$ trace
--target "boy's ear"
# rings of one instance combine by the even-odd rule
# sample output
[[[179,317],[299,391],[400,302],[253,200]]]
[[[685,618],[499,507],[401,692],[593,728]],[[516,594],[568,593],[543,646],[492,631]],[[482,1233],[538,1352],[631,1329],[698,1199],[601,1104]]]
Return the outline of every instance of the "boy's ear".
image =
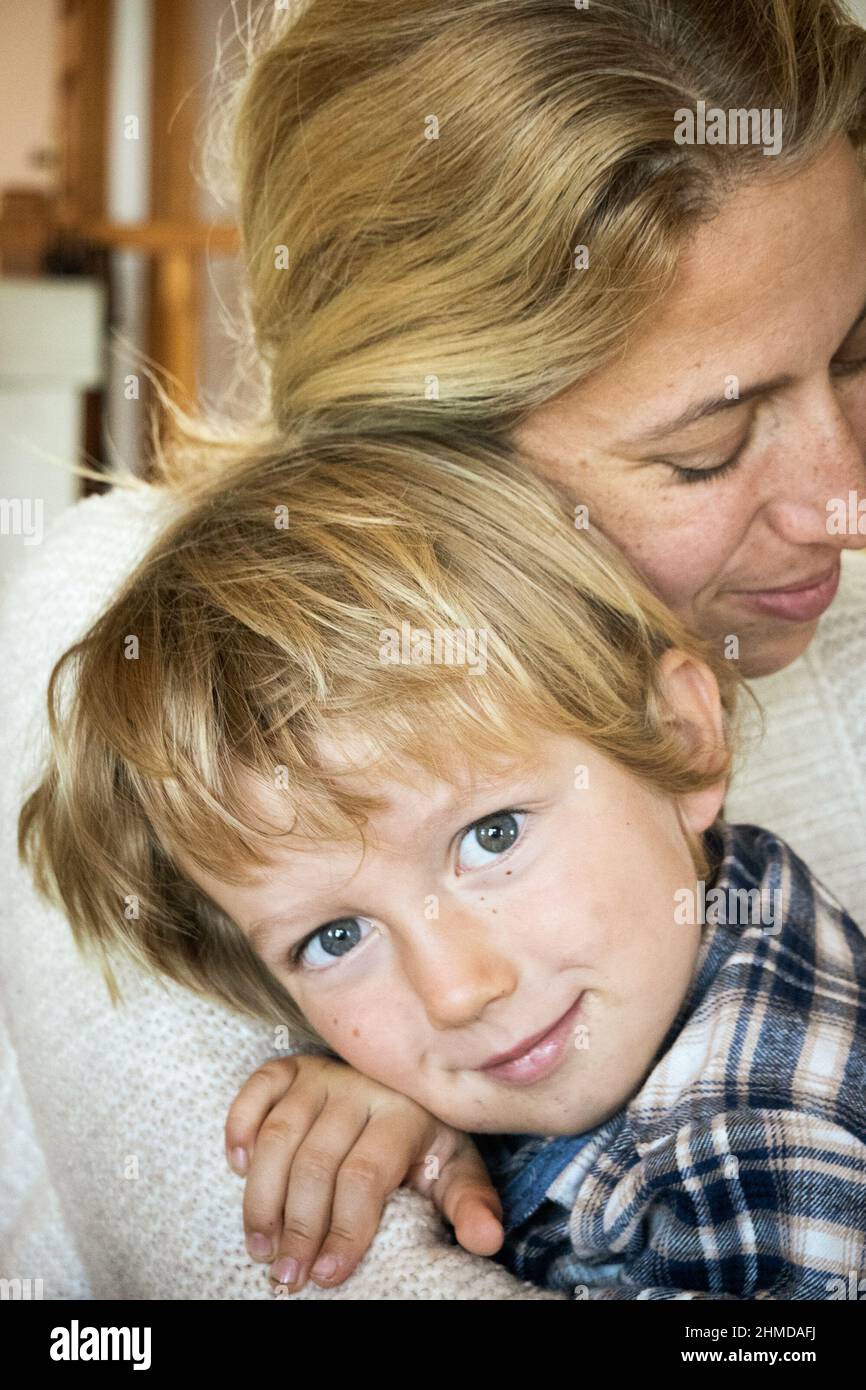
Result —
[[[723,762],[726,747],[724,717],[718,684],[712,670],[705,662],[678,649],[668,649],[659,661],[660,690],[671,722],[675,724],[686,748],[695,754],[704,754],[699,760],[709,770]],[[686,826],[699,835],[712,824],[722,807],[727,783],[727,774],[721,773],[718,781],[700,791],[685,793],[677,799]]]

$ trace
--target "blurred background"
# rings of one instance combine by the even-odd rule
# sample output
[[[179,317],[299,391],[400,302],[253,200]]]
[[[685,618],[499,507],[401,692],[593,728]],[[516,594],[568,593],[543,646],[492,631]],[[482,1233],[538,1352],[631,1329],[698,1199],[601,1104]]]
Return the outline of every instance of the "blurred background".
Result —
[[[227,326],[239,313],[240,270],[232,207],[206,189],[201,166],[203,140],[214,116],[213,68],[243,60],[238,34],[248,16],[271,0],[67,0],[0,0],[0,487],[0,508],[14,499],[43,498],[45,528],[56,513],[90,492],[106,490],[114,461],[121,459],[146,478],[151,448],[146,417],[155,396],[134,350],[169,374],[159,378],[180,403],[226,402],[241,385],[234,378],[236,351]],[[106,483],[75,479],[55,463],[57,458],[83,462],[106,474]],[[0,569],[13,563],[20,545],[0,545]],[[3,530],[15,532],[16,516],[3,513]]]

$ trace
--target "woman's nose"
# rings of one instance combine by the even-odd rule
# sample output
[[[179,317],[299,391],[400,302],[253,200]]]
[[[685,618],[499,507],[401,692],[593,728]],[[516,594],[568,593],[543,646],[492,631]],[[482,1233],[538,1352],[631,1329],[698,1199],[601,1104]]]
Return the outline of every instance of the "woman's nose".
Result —
[[[477,1019],[491,1001],[511,993],[516,987],[519,972],[503,945],[501,928],[497,928],[498,942],[485,924],[464,911],[442,913],[438,919],[425,922],[403,938],[399,948],[403,969],[412,987],[424,1006],[432,1026],[445,1029],[466,1025]]]
[[[851,515],[850,496],[866,497],[866,407],[854,419],[845,414],[831,382],[825,380],[814,387],[795,414],[789,417],[784,435],[778,437],[768,458],[767,483],[769,498],[764,509],[766,519],[775,533],[788,543],[829,546],[838,549],[866,547],[866,527],[863,534],[856,525],[838,525],[843,506],[845,517]]]

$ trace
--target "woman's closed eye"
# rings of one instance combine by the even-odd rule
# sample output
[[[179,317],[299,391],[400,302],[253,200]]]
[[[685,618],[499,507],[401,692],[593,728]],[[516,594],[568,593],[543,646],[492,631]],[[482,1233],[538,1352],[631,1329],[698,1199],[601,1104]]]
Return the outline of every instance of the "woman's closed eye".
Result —
[[[753,432],[751,428],[732,453],[717,463],[696,456],[692,464],[678,463],[672,458],[657,458],[652,461],[663,465],[672,471],[675,483],[689,484],[722,477],[736,467],[750,443]]]
[[[732,471],[736,467],[751,441],[751,431],[732,454],[717,464],[699,464],[696,459],[694,467],[676,463],[671,459],[656,458],[655,462],[661,463],[672,470],[676,482],[687,484],[717,479]],[[835,359],[831,366],[831,374],[837,381],[846,382],[860,377],[866,370],[866,357],[861,356],[849,359]]]
[[[318,928],[289,951],[290,967],[314,970],[330,968],[341,958],[351,953],[367,936],[362,934],[363,925],[373,928],[373,924],[365,916],[338,918]],[[513,808],[491,814],[475,822],[462,833],[459,843],[459,850],[467,845],[475,861],[466,863],[464,856],[458,855],[461,867],[468,870],[486,867],[505,855],[520,838],[523,825],[529,813],[522,809]]]

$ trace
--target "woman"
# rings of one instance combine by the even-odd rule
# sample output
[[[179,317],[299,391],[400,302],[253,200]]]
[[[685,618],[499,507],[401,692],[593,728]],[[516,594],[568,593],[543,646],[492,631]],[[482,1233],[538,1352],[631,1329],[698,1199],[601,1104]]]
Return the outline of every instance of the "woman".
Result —
[[[555,476],[635,561],[669,603],[709,635],[739,635],[743,669],[754,676],[778,669],[801,654],[835,591],[840,550],[866,545],[866,535],[829,533],[827,503],[863,486],[866,425],[866,210],[862,148],[866,132],[866,36],[822,0],[595,0],[585,9],[549,0],[353,3],[349,0],[317,0],[261,56],[241,94],[235,149],[257,341],[272,370],[272,412],[284,430],[322,431],[393,423],[433,431],[458,424],[516,435],[532,464]],[[773,112],[782,134],[778,155],[762,143],[677,143],[678,114],[701,104],[720,112]],[[751,121],[735,127],[737,137],[758,133]]]
[[[291,28],[281,13],[226,113],[237,122],[234,150],[257,346],[270,368],[269,435],[337,435],[371,428],[516,437],[530,465],[558,480],[576,504],[575,523],[597,525],[622,546],[660,594],[754,676],[770,676],[768,739],[741,779],[734,817],[759,819],[786,836],[859,916],[865,895],[863,771],[849,729],[863,716],[859,604],[866,587],[854,558],[831,609],[840,553],[863,545],[857,526],[829,530],[833,502],[859,500],[866,438],[866,326],[857,325],[866,300],[866,223],[860,153],[866,140],[866,36],[833,0],[595,0],[582,9],[566,0],[312,0]],[[171,1095],[206,1086],[236,1023],[223,1015],[208,1025],[195,1001],[158,998],[160,1035],[146,1034],[156,1006],[139,984],[131,1022],[110,1012],[77,1074],[97,1078],[110,1028],[115,1079],[129,1028],[129,1049],[158,1074],[159,1046],[170,1056]],[[131,1259],[129,1226],[112,1220],[97,1170],[68,1173],[58,1157],[65,1207],[94,1238],[96,1270],[125,1268],[133,1296],[169,1296],[180,1287],[176,1247],[151,1241]],[[182,1256],[214,1297],[239,1287],[204,1259],[224,1197],[194,1142],[182,1200],[210,1229],[186,1230]],[[428,1228],[393,1246],[402,1195],[345,1295],[364,1299],[401,1286],[408,1267],[416,1290]],[[45,1040],[29,1088],[45,1115],[56,1117],[74,1059],[85,1056],[79,1019],[63,1027],[70,987],[48,1016],[66,1040],[48,1075]],[[99,1081],[90,1081],[84,1125],[79,1097],[63,1115],[63,1152],[99,1130]],[[474,1257],[448,1250],[450,1293],[417,1296],[481,1296]],[[164,477],[192,489],[202,447],[196,433],[165,462]],[[131,1084],[123,1095],[130,1148],[152,1119],[153,1096]],[[166,1192],[137,1188],[136,1230],[165,1222]],[[39,986],[18,954],[18,997],[32,999]],[[189,1012],[201,1047],[176,1056]],[[235,1086],[249,1073],[253,1036],[238,1050]],[[797,763],[780,796],[777,774],[787,752]],[[809,664],[828,629],[836,655]],[[712,400],[713,409],[683,424],[678,417]],[[275,1050],[272,1038],[257,1038],[259,1060]],[[130,549],[114,517],[111,545]],[[19,1040],[31,1023],[18,1013]]]

